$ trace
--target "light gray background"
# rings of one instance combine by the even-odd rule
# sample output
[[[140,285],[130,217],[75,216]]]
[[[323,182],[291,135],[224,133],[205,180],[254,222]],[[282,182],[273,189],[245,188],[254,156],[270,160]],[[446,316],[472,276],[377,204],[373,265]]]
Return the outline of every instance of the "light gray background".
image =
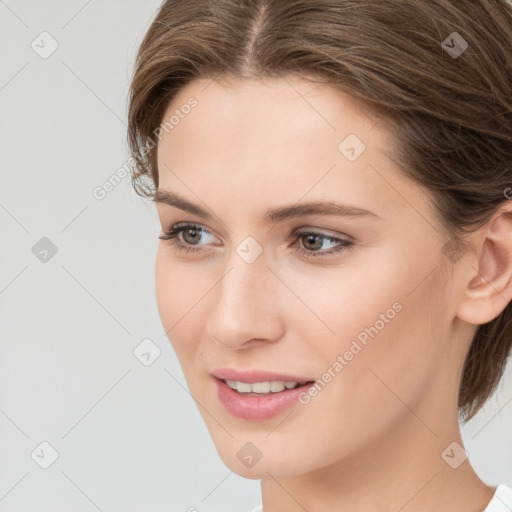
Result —
[[[1,165],[0,218],[3,238],[0,283],[1,322],[0,511],[145,511],[158,510],[247,511],[260,501],[259,481],[246,480],[231,472],[220,460],[196,406],[186,390],[184,378],[158,317],[152,273],[160,226],[154,208],[135,194],[127,177],[101,201],[91,194],[127,162],[126,127],[127,93],[137,48],[160,1],[85,0],[39,2],[0,0],[1,39],[0,92]],[[499,390],[481,413],[462,430],[472,465],[487,484],[512,483],[512,372],[510,366]],[[147,368],[133,354],[134,348],[147,337],[161,350],[161,355]],[[43,263],[33,252],[33,247],[45,236],[57,247],[57,253]],[[34,40],[40,52],[49,50],[51,41],[41,32],[46,31],[58,42],[58,50],[44,59],[30,46]],[[51,454],[44,440],[58,452],[58,457],[48,469],[39,467]]]

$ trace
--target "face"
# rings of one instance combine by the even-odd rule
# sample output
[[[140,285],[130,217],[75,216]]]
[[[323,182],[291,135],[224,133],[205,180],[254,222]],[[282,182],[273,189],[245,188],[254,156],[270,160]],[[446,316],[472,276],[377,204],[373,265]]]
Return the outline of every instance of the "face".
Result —
[[[221,458],[234,472],[249,478],[303,474],[341,462],[411,425],[411,409],[421,410],[424,421],[436,426],[439,407],[445,410],[453,402],[460,359],[448,341],[454,310],[446,291],[447,275],[442,272],[442,243],[430,199],[423,189],[407,179],[386,154],[392,151],[393,138],[385,132],[386,122],[363,112],[352,97],[335,91],[327,85],[291,78],[224,83],[207,80],[193,81],[176,96],[164,115],[163,123],[178,109],[182,113],[172,129],[164,133],[158,147],[159,193],[170,192],[195,206],[187,209],[184,202],[156,202],[163,235],[176,226],[181,229],[171,240],[159,240],[155,273],[159,315]],[[248,389],[247,383],[274,381],[269,396],[251,396],[242,391],[268,391],[268,384]],[[300,388],[281,390],[280,381],[310,382]],[[236,392],[219,378],[244,382]],[[183,108],[192,96],[198,102],[194,108]],[[271,216],[267,212],[290,207],[294,209]],[[312,203],[324,203],[324,208],[306,207]],[[326,211],[334,203],[342,207]]]

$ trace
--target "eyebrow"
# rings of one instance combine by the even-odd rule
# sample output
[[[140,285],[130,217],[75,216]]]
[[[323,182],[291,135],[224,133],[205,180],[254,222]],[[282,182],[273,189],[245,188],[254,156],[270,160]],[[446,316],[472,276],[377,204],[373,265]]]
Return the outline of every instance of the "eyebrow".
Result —
[[[329,201],[313,201],[294,205],[278,207],[267,211],[264,216],[264,221],[267,223],[279,222],[287,219],[310,215],[329,215],[347,217],[355,217],[368,216],[380,218],[375,212],[350,205],[345,205]],[[213,220],[213,216],[207,211],[172,192],[163,190],[158,190],[153,193],[152,201],[156,203],[161,203],[176,207],[205,219]]]

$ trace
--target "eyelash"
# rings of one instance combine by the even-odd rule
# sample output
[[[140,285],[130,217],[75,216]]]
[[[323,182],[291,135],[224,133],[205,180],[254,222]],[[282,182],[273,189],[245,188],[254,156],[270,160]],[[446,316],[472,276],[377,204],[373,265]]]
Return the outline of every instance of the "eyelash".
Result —
[[[305,236],[316,236],[326,240],[338,242],[344,244],[335,249],[320,251],[313,251],[305,249],[294,244],[294,250],[295,250],[308,258],[313,257],[331,256],[337,254],[342,253],[350,249],[355,244],[351,241],[329,236],[318,232],[310,231],[298,231],[293,234],[299,239]],[[191,252],[200,252],[204,249],[181,243],[178,238],[179,233],[191,228],[211,235],[210,231],[195,224],[177,224],[172,226],[165,234],[159,237],[159,239],[166,240],[177,249],[186,253]]]

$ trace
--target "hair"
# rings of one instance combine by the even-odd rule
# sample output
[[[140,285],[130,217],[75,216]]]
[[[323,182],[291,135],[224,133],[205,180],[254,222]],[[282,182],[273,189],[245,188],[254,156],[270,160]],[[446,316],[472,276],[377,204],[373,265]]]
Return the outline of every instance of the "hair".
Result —
[[[139,48],[129,93],[128,142],[134,164],[131,175],[132,185],[139,196],[151,198],[158,187],[157,144],[154,140],[167,107],[179,90],[196,78],[249,79],[276,78],[294,75],[329,84],[352,97],[385,122],[394,138],[395,146],[390,154],[400,169],[429,193],[445,244],[446,254],[453,262],[466,250],[465,236],[486,224],[505,201],[512,182],[512,5],[506,0],[197,0],[167,0],[162,3]],[[463,365],[458,395],[458,412],[465,422],[472,418],[496,390],[509,358],[512,344],[512,304],[509,300],[503,312],[490,322],[478,326]]]

